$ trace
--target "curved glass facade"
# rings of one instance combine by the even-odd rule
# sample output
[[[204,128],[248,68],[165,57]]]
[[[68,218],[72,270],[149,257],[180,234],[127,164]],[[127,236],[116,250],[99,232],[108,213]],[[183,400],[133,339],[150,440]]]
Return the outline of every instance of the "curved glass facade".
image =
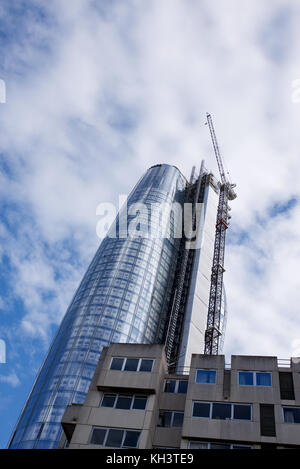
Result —
[[[102,349],[111,342],[159,343],[162,339],[169,304],[180,240],[173,235],[181,225],[180,208],[183,204],[186,181],[177,168],[167,165],[158,165],[149,169],[134,189],[128,200],[128,215],[125,227],[129,228],[136,219],[130,208],[138,208],[132,204],[142,204],[149,209],[154,204],[168,204],[176,202],[175,207],[170,216],[171,224],[169,237],[164,236],[168,226],[163,224],[161,237],[145,237],[145,233],[131,237],[121,237],[119,214],[115,224],[119,236],[111,238],[112,230],[102,242],[81,283],[68,309],[27,401],[10,444],[9,448],[57,448],[61,435],[61,419],[67,405],[84,401]],[[139,211],[137,231],[149,224],[150,212]],[[151,226],[153,233],[157,233],[162,224],[160,214],[155,212],[151,218]]]

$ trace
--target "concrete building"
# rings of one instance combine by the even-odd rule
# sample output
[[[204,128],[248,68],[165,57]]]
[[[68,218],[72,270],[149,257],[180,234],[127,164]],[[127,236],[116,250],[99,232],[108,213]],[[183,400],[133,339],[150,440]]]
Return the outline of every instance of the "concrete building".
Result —
[[[163,345],[113,344],[103,350],[85,402],[68,406],[61,421],[64,433],[60,443],[61,448],[79,449],[106,448],[132,448],[147,449],[151,448],[190,449],[247,449],[300,448],[300,358],[291,358],[287,364],[274,357],[252,356],[232,356],[230,367],[225,363],[224,356],[193,354],[188,374],[169,374]]]
[[[193,171],[189,182],[175,166],[161,164],[150,168],[137,184],[129,196],[127,206],[121,210],[109,232],[102,242],[73,298],[34,384],[9,443],[9,448],[32,449],[56,448],[61,438],[61,419],[68,404],[80,404],[84,402],[102,350],[112,342],[155,344],[166,344],[168,360],[178,372],[189,365],[192,353],[203,352],[213,258],[217,211],[220,186],[214,177],[202,167],[198,176]],[[196,228],[198,235],[197,248],[186,249],[186,237],[176,235],[182,228],[182,210],[187,203],[199,206],[199,222]],[[143,231],[147,224],[148,212],[154,203],[171,209],[169,216],[169,226],[163,224],[159,213],[151,217],[151,236]],[[128,231],[134,226],[142,231],[136,236],[128,236]],[[225,296],[223,291],[222,326],[226,311]],[[136,209],[142,205],[147,210],[136,217]]]

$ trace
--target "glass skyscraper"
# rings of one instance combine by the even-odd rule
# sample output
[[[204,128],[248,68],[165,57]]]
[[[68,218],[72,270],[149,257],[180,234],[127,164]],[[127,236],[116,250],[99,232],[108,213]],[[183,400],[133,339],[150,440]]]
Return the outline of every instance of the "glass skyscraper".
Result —
[[[103,347],[113,342],[148,343],[163,343],[168,339],[169,326],[184,248],[183,238],[177,235],[182,229],[182,209],[188,197],[194,197],[197,179],[188,182],[176,167],[162,164],[150,168],[134,188],[128,199],[127,206],[120,211],[110,231],[101,243],[73,298],[30,393],[9,444],[9,448],[56,448],[61,438],[61,419],[67,405],[84,401]],[[185,281],[185,294],[182,298],[174,342],[179,364],[184,367],[191,353],[202,352],[207,313],[209,286],[208,272],[211,268],[218,190],[217,184],[211,174],[200,174],[202,188],[197,197],[203,206],[201,213],[201,234],[203,241],[200,247],[190,254]],[[163,214],[159,211],[153,211],[154,206],[174,207],[168,215],[169,224],[162,222]],[[139,215],[135,236],[124,235],[123,230],[127,231],[136,220],[137,211]],[[147,213],[138,207],[146,207],[151,215],[151,233],[145,233],[150,221]],[[121,217],[126,211],[125,226]]]

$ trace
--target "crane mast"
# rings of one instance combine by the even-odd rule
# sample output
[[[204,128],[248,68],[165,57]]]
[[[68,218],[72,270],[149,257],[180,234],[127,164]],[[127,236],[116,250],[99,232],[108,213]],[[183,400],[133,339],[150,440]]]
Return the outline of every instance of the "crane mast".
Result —
[[[205,334],[205,341],[204,354],[217,355],[219,351],[220,338],[222,334],[221,325],[221,318],[222,298],[223,284],[224,262],[225,248],[226,232],[228,228],[230,218],[228,201],[235,199],[237,195],[234,190],[235,185],[230,182],[226,177],[224,167],[217,140],[212,120],[211,115],[207,113],[207,123],[209,127],[212,141],[220,175],[221,181],[217,214],[215,240],[213,259],[208,310],[207,326]]]

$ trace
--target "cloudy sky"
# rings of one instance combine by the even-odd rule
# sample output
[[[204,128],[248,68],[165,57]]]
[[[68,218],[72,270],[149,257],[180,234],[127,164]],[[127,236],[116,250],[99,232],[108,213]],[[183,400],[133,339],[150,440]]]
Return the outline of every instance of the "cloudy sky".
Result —
[[[229,310],[225,351],[228,362],[231,354],[265,354],[285,358],[300,354],[300,213],[299,208],[300,186],[300,56],[300,4],[292,0],[242,0],[219,0],[0,0],[0,78],[6,85],[6,104],[0,104],[0,339],[6,343],[6,363],[0,363],[0,446],[5,446],[38,369],[77,286],[99,243],[96,233],[96,206],[102,202],[117,202],[119,194],[127,194],[149,166],[161,162],[177,165],[187,177],[192,167],[205,159],[208,169],[217,170],[208,130],[204,124],[206,111],[212,113],[220,146],[232,179],[237,184],[238,198],[232,204],[232,222],[226,252],[226,281]]]

